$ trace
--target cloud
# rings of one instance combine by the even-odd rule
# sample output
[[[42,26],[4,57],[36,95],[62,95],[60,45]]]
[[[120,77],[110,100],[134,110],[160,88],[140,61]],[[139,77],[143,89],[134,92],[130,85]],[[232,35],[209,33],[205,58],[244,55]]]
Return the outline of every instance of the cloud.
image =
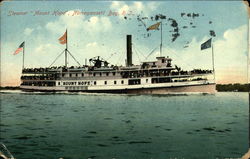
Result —
[[[74,13],[80,10],[72,10],[65,13],[65,14],[59,17],[60,18],[54,21],[46,23],[46,28],[50,31],[57,34],[62,34],[66,29],[66,28],[71,31],[72,34],[77,33],[74,35],[78,35],[79,32],[105,32],[111,29],[112,28],[112,24],[109,18],[108,17],[104,17],[92,16],[87,18],[82,14],[76,14]]]
[[[111,46],[98,46],[97,42],[90,43],[91,41],[95,41],[102,38],[106,34],[110,35],[112,31],[112,23],[109,17],[103,16],[85,16],[81,14],[74,14],[80,11],[76,9],[67,12],[63,15],[57,18],[56,20],[48,22],[44,27],[49,31],[50,35],[50,39],[43,40],[41,39],[39,44],[35,45],[34,52],[37,56],[49,56],[52,58],[54,57],[51,55],[56,55],[65,49],[65,45],[58,44],[58,38],[63,35],[63,34],[67,28],[68,34],[68,47],[70,51],[80,62],[81,64],[85,63],[81,61],[81,57],[88,58],[94,57],[91,55],[96,55],[100,54],[100,50],[107,51],[105,48]],[[61,56],[58,62],[63,61]],[[106,40],[101,40],[103,44]],[[54,61],[51,58],[50,61]],[[71,60],[71,57],[68,58]],[[45,38],[47,37],[42,37]]]
[[[28,36],[35,30],[31,28],[30,28],[26,28],[24,31],[24,35]]]
[[[41,45],[40,45],[36,48],[34,53],[41,54],[42,54],[46,53],[50,48],[51,50],[52,45],[50,44],[43,44]]]
[[[82,27],[84,23],[83,22],[84,16],[80,14],[80,15],[73,16],[75,11],[73,10],[70,11],[66,12],[65,14],[60,16],[59,19],[58,19],[54,21],[48,22],[45,27],[50,31],[53,33],[60,34],[62,34],[66,29],[67,28],[72,30],[73,29],[79,29],[81,25]]]
[[[93,47],[97,46],[97,42],[94,42],[86,44],[86,47]]]
[[[214,60],[215,65],[216,81],[218,83],[234,83],[238,82],[245,83],[247,82],[247,27],[248,26],[244,25],[237,28],[231,29],[225,31],[222,38],[215,40],[213,40]],[[173,58],[173,62],[182,67],[182,69],[191,69],[195,68],[208,69],[212,69],[212,50],[211,48],[204,50],[200,51],[200,45],[204,42],[209,39],[209,37],[205,37],[199,41],[195,37],[191,41],[188,48],[175,49],[167,47],[163,48],[163,52],[167,52],[169,56]]]
[[[226,77],[232,81],[237,82],[242,82],[246,83],[247,81],[247,52],[248,54],[247,47],[247,27],[248,26],[244,25],[234,29],[228,29],[228,30],[224,32],[223,39],[218,39],[220,40],[215,41],[214,47],[215,57],[215,65],[218,69],[219,67],[218,73],[219,73]],[[222,83],[224,81],[219,79],[218,78],[218,82]],[[233,78],[232,74],[233,74],[238,77]]]
[[[119,1],[112,1],[110,8],[113,9],[121,8],[119,7],[125,4],[125,2]]]
[[[89,20],[84,21],[84,28],[81,29],[87,32],[92,33],[97,33],[97,34],[101,32],[105,32],[109,31],[112,27],[112,24],[109,18],[107,17],[101,17],[93,16],[89,18]]]

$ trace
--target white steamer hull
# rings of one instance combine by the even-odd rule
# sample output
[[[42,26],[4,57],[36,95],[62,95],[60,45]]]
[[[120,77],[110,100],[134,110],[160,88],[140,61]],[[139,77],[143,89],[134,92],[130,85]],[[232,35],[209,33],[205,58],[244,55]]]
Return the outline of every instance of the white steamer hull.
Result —
[[[216,91],[215,87],[215,83],[208,83],[204,84],[196,82],[197,83],[189,83],[189,85],[183,83],[159,84],[142,85],[122,86],[108,86],[104,87],[98,86],[73,87],[69,89],[65,87],[61,86],[48,87],[40,86],[21,86],[22,91],[43,91],[54,92],[61,91],[84,92],[113,93],[121,93],[142,94],[163,94],[180,93],[184,92],[184,93],[188,92],[211,93],[215,93]]]

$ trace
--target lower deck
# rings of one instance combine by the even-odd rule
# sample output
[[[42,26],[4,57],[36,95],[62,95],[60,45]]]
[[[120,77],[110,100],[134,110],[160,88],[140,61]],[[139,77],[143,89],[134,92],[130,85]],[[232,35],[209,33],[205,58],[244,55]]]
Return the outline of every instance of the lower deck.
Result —
[[[57,91],[65,91],[84,92],[89,92],[116,93],[124,93],[155,94],[161,94],[175,92],[195,92],[214,93],[215,91],[215,84],[213,81],[203,80],[201,81],[177,82],[165,83],[144,84],[130,85],[101,85],[77,86],[20,86],[22,90],[27,91],[52,91],[50,92]]]

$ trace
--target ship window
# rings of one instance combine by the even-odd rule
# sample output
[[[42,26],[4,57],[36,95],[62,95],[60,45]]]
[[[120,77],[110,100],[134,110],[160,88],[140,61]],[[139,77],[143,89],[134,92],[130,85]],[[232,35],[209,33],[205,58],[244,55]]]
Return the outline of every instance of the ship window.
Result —
[[[146,83],[148,83],[148,79],[146,79]]]
[[[72,74],[69,74],[70,77],[72,77]]]
[[[84,77],[84,73],[82,73],[82,77]]]
[[[94,85],[96,85],[96,81],[94,81]]]
[[[78,75],[79,74],[74,75],[77,77]]]
[[[102,76],[102,73],[100,73],[100,76]]]
[[[166,83],[171,82],[171,80],[168,76],[167,78],[152,78],[151,84],[152,83]]]
[[[88,85],[90,85],[90,82],[88,82]]]
[[[162,59],[162,63],[166,62],[164,61],[166,60]]]
[[[93,76],[95,76],[95,73],[93,73]]]
[[[107,83],[107,81],[104,81],[105,86]]]
[[[114,81],[114,84],[117,84],[117,81]]]
[[[60,85],[60,82],[58,82],[58,85]]]
[[[130,85],[134,85],[141,84],[141,80],[139,79],[132,79],[128,81],[129,86]]]
[[[66,74],[62,74],[62,77],[66,76],[64,75]]]
[[[113,72],[113,76],[115,76],[115,74],[117,73]]]
[[[124,84],[124,81],[122,79],[121,84]]]
[[[109,76],[109,72],[108,73],[107,71],[106,76]]]

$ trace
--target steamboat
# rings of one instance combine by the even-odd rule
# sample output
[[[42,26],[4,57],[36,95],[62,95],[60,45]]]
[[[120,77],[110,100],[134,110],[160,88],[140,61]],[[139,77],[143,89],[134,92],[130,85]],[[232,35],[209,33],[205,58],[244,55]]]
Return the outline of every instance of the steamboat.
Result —
[[[21,83],[20,88],[25,91],[59,91],[80,92],[113,93],[151,94],[162,94],[175,93],[190,92],[215,93],[215,87],[214,70],[207,70],[195,69],[188,71],[181,70],[178,66],[172,64],[172,58],[162,56],[156,57],[156,61],[149,61],[143,62],[139,65],[134,65],[132,61],[132,35],[127,35],[126,44],[127,51],[126,52],[127,56],[125,61],[126,65],[124,66],[115,66],[98,56],[88,60],[90,64],[80,65],[77,67],[67,67],[67,56],[70,55],[74,58],[67,48],[67,30],[64,35],[59,40],[62,44],[66,43],[66,49],[60,54],[65,54],[65,65],[58,67],[54,66],[45,68],[23,68],[22,70]]]

